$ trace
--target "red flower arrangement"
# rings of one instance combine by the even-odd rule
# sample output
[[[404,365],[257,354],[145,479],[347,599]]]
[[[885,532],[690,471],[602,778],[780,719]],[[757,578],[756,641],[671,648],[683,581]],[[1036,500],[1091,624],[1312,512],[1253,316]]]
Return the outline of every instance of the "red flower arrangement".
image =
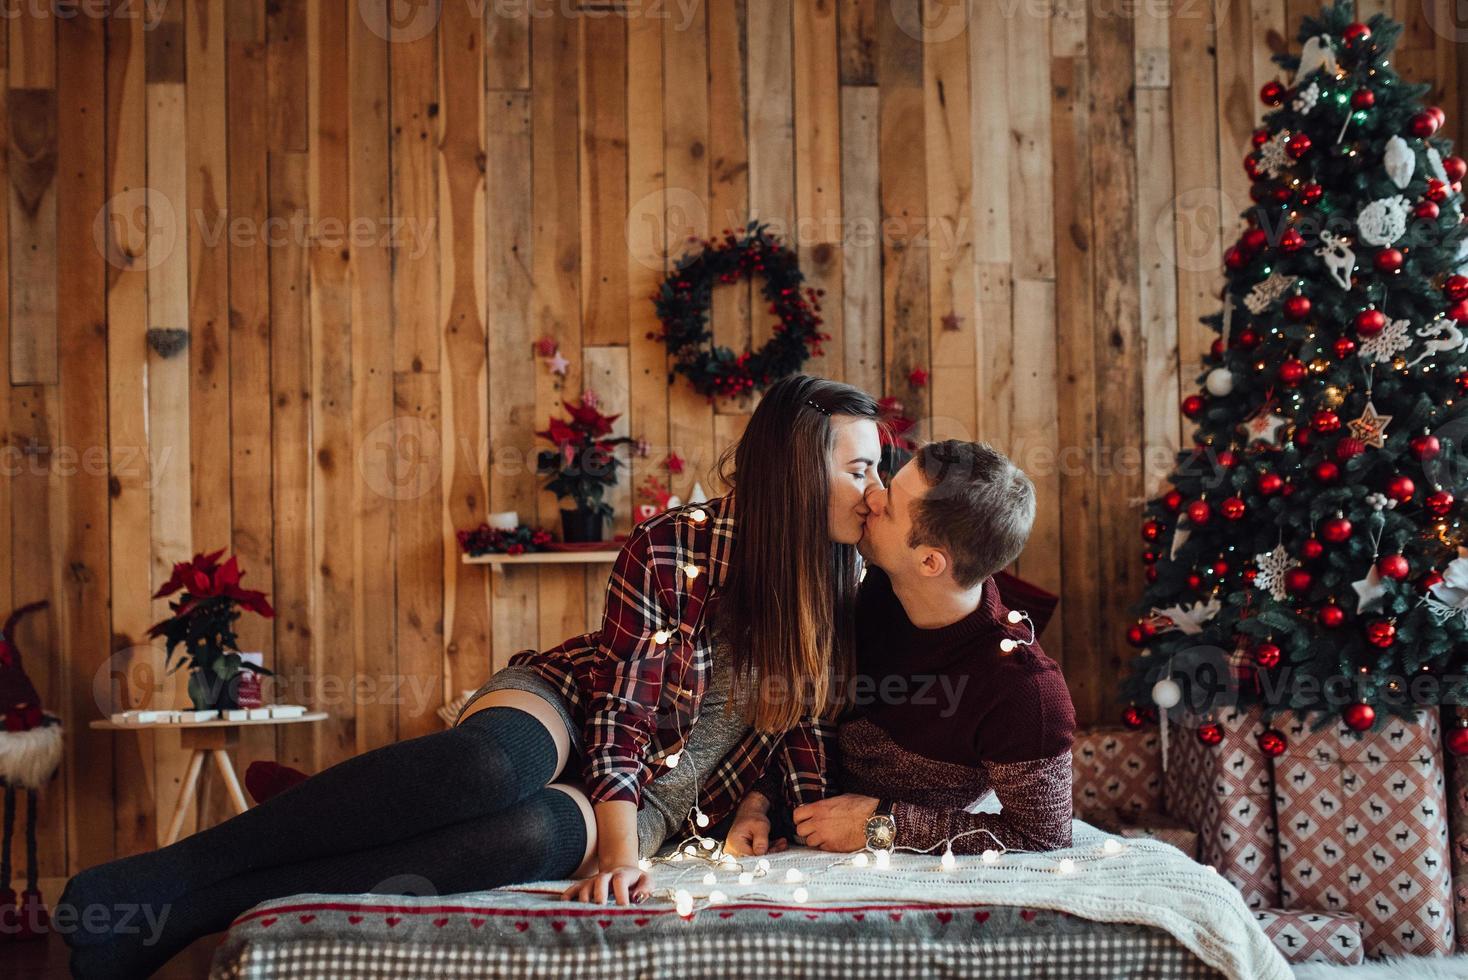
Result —
[[[545,546],[554,541],[553,535],[547,530],[521,525],[512,531],[493,528],[485,523],[476,528],[458,531],[456,536],[461,549],[466,555],[500,554],[517,555],[545,550]]]

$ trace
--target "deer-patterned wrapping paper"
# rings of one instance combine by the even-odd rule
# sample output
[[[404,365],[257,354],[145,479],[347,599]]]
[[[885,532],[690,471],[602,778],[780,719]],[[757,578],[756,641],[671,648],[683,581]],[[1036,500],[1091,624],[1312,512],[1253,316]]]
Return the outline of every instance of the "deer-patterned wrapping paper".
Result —
[[[1262,909],[1255,912],[1255,917],[1265,934],[1290,963],[1320,962],[1344,965],[1355,965],[1363,962],[1362,924],[1359,917],[1350,913],[1294,910],[1288,909]]]
[[[1155,729],[1131,730],[1119,727],[1096,727],[1076,732],[1072,749],[1073,777],[1073,804],[1076,815],[1086,820],[1089,815],[1158,811],[1161,807],[1161,759],[1158,733]]]
[[[1452,882],[1455,913],[1456,944],[1459,952],[1468,952],[1468,756],[1457,756],[1447,753],[1445,757],[1449,786],[1449,826],[1453,872]]]
[[[1290,744],[1273,763],[1281,874],[1281,905],[1290,908],[1353,912],[1361,918],[1366,955],[1430,955],[1450,952],[1455,944],[1446,790],[1438,710],[1420,708],[1412,719],[1388,717],[1377,730],[1360,737],[1337,720],[1313,733],[1311,720],[1289,716],[1276,720]]]
[[[1187,714],[1171,738],[1164,783],[1166,812],[1198,830],[1200,862],[1211,865],[1239,890],[1252,909],[1280,906],[1275,822],[1268,761],[1256,744],[1257,735],[1264,730],[1259,709],[1224,708],[1211,717],[1223,729],[1223,739],[1217,746],[1204,745],[1195,734],[1205,719]]]

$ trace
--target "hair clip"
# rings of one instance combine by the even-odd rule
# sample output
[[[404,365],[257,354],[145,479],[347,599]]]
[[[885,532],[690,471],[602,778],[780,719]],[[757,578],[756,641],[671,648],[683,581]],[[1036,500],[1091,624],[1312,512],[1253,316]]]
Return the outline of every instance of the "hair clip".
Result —
[[[829,416],[830,414],[829,410],[817,403],[812,399],[807,399],[806,404],[816,409],[825,415]]]

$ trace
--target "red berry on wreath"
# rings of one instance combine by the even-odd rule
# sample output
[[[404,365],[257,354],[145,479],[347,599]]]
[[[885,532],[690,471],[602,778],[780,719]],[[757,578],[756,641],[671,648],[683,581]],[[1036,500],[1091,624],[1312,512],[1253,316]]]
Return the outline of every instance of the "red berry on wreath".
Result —
[[[1342,717],[1345,724],[1354,731],[1361,732],[1368,730],[1373,726],[1376,716],[1375,710],[1369,705],[1362,703],[1355,703],[1345,707],[1342,712]]]
[[[1439,123],[1435,115],[1429,112],[1423,111],[1414,115],[1409,122],[1409,131],[1413,136],[1425,139],[1434,135],[1439,127]]]
[[[1220,505],[1220,511],[1225,519],[1236,521],[1241,519],[1245,516],[1246,508],[1245,502],[1237,496],[1226,498]]]
[[[1285,584],[1287,591],[1297,596],[1308,592],[1313,583],[1313,576],[1311,572],[1298,566],[1287,570],[1285,577]]]
[[[1187,505],[1186,516],[1191,523],[1199,526],[1207,524],[1211,517],[1211,507],[1205,500],[1195,500]]]
[[[1134,647],[1141,647],[1145,645],[1148,639],[1147,635],[1140,624],[1133,624],[1127,628],[1126,636],[1128,643]]]
[[[1461,301],[1468,298],[1468,277],[1460,274],[1453,274],[1444,279],[1443,292],[1448,299],[1454,302]]]
[[[1144,716],[1134,705],[1124,710],[1122,714],[1122,724],[1129,730],[1139,730],[1144,727],[1145,721]]]
[[[1373,336],[1380,333],[1386,326],[1386,318],[1383,312],[1379,310],[1369,308],[1359,312],[1354,319],[1354,325],[1357,333],[1363,336]]]
[[[1258,481],[1258,488],[1260,493],[1267,496],[1271,496],[1280,492],[1284,484],[1283,478],[1273,471],[1260,474]]]
[[[1377,563],[1378,572],[1384,577],[1396,580],[1405,580],[1410,574],[1410,564],[1404,555],[1398,554],[1383,556]]]
[[[1321,557],[1324,552],[1324,544],[1317,538],[1312,536],[1304,541],[1301,547],[1301,557],[1307,560],[1315,560]]]
[[[1430,433],[1423,433],[1410,440],[1409,447],[1413,456],[1420,461],[1428,461],[1437,457],[1441,451],[1441,443],[1437,436]]]
[[[1283,307],[1284,313],[1287,318],[1296,322],[1301,322],[1309,318],[1312,306],[1311,300],[1306,296],[1297,294],[1287,298]]]
[[[1357,346],[1354,340],[1348,337],[1343,336],[1336,339],[1334,343],[1334,351],[1338,359],[1345,360],[1352,356],[1356,352]]]
[[[1254,656],[1258,665],[1266,670],[1275,668],[1281,660],[1281,648],[1276,644],[1269,642],[1264,642],[1255,647]]]
[[[1445,743],[1450,752],[1458,756],[1468,754],[1468,720],[1460,719],[1454,727],[1450,728],[1445,738]]]
[[[1199,726],[1196,732],[1197,738],[1203,745],[1212,747],[1220,744],[1224,738],[1224,730],[1220,724],[1210,722]]]
[[[1455,502],[1454,494],[1446,490],[1438,490],[1431,494],[1425,499],[1424,504],[1428,512],[1434,517],[1445,517],[1452,509]]]
[[[1277,373],[1278,379],[1284,384],[1291,387],[1297,386],[1307,376],[1307,369],[1304,363],[1296,358],[1289,358],[1280,365]]]
[[[1338,464],[1330,460],[1322,460],[1313,467],[1312,474],[1319,483],[1330,484],[1336,482],[1339,478],[1340,472]]]
[[[1369,87],[1355,90],[1351,97],[1351,104],[1354,110],[1365,110],[1374,106],[1375,102],[1375,96],[1373,91]]]
[[[1442,161],[1444,171],[1449,181],[1455,183],[1462,181],[1468,173],[1468,164],[1462,157],[1454,155],[1448,157]]]
[[[1318,615],[1319,621],[1323,627],[1334,629],[1342,625],[1345,619],[1345,611],[1333,603],[1321,608]]]
[[[1388,648],[1395,642],[1396,628],[1394,624],[1389,621],[1381,619],[1375,619],[1368,623],[1365,630],[1367,641],[1378,648]]]
[[[1405,503],[1411,500],[1415,493],[1415,485],[1411,479],[1404,475],[1399,475],[1392,478],[1387,485],[1386,493],[1389,498],[1400,503]]]
[[[1300,160],[1311,148],[1312,142],[1307,134],[1303,132],[1296,132],[1286,139],[1286,151],[1293,159]]]
[[[1352,522],[1341,515],[1337,515],[1323,522],[1320,529],[1321,536],[1325,541],[1335,544],[1343,543],[1350,537],[1352,530]]]
[[[1201,415],[1205,407],[1205,401],[1200,395],[1194,394],[1185,397],[1181,405],[1182,413],[1190,419],[1196,419]]]
[[[1279,106],[1282,102],[1285,91],[1285,87],[1277,80],[1271,80],[1262,86],[1259,94],[1262,102],[1268,106]]]
[[[1396,248],[1384,248],[1377,252],[1374,259],[1375,268],[1384,273],[1394,273],[1399,271],[1404,263],[1404,254]]]
[[[1260,734],[1257,741],[1258,746],[1263,753],[1270,757],[1279,757],[1288,749],[1288,743],[1283,733],[1271,728]]]
[[[1229,564],[1225,561],[1219,560],[1213,564],[1211,570],[1216,577],[1221,578],[1226,577],[1229,571]]]

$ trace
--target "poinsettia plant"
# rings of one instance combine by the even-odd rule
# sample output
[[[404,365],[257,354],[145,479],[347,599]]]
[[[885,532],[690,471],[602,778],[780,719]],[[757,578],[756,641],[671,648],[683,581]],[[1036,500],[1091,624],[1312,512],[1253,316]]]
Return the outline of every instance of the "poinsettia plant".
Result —
[[[905,406],[899,399],[889,396],[879,400],[879,435],[882,457],[879,469],[884,481],[890,482],[891,478],[911,458],[918,444],[906,434],[916,425],[913,420],[905,416]]]
[[[611,517],[614,509],[603,499],[606,488],[617,484],[619,467],[625,465],[615,454],[617,446],[635,443],[631,438],[611,436],[613,424],[620,415],[604,415],[597,408],[594,396],[589,393],[579,402],[562,402],[570,419],[551,418],[548,429],[537,433],[556,447],[538,454],[538,473],[550,477],[544,487],[561,498],[574,500],[578,509]]]
[[[239,586],[243,574],[234,555],[220,564],[225,548],[206,554],[197,552],[189,561],[175,563],[169,580],[153,595],[154,600],[180,593],[169,605],[174,614],[152,626],[147,635],[166,639],[165,667],[172,662],[176,648],[183,647],[177,662],[167,669],[170,674],[186,664],[190,668],[189,695],[196,708],[232,707],[237,675],[246,670],[272,675],[267,668],[245,662],[240,654],[233,624],[245,610],[271,619],[275,614],[264,593]]]

